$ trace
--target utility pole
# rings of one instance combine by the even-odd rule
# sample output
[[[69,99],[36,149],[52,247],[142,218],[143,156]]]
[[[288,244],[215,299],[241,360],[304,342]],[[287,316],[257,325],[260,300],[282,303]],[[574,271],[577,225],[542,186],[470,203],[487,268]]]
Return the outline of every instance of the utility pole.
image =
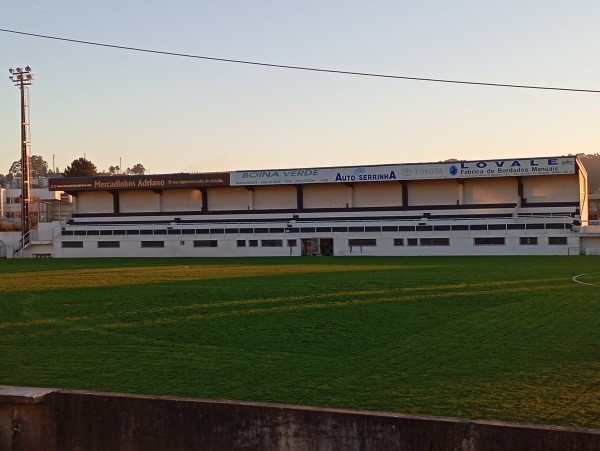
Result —
[[[33,84],[34,77],[29,65],[24,68],[17,67],[16,69],[10,68],[9,71],[10,75],[9,78],[21,91],[21,162],[22,182],[21,205],[21,230],[23,241],[29,231],[29,213],[30,191],[30,170],[29,147],[29,125],[28,86]]]

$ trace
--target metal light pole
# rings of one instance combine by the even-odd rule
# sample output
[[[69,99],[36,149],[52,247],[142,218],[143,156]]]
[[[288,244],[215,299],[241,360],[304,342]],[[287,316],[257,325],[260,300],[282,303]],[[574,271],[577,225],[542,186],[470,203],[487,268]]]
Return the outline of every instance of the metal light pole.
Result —
[[[22,183],[21,206],[21,230],[23,239],[29,231],[29,213],[30,191],[30,170],[29,147],[29,127],[28,118],[29,114],[28,97],[28,86],[33,84],[34,77],[29,65],[24,68],[17,67],[16,69],[10,68],[9,70],[10,74],[9,78],[21,91],[21,161]]]

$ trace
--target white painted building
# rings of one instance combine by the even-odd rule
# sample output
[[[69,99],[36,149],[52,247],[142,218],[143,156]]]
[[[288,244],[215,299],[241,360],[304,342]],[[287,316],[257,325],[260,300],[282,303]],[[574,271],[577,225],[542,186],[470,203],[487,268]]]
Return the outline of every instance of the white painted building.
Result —
[[[64,218],[70,215],[70,206],[71,200],[69,196],[60,191],[52,191],[48,189],[48,178],[31,179],[29,210],[31,216],[30,222],[34,228],[38,222],[47,222],[55,219]],[[9,221],[20,223],[21,213],[21,196],[22,190],[20,177],[6,184],[6,187],[1,190],[1,217]],[[61,205],[63,208],[63,214],[59,214]]]
[[[61,178],[50,179],[49,190],[68,193],[73,199],[73,214],[69,221],[40,225],[40,229],[31,235],[30,244],[20,253],[24,256],[45,255],[54,257],[131,256],[146,257],[173,256],[430,255],[563,255],[597,253],[600,247],[588,222],[587,175],[580,161],[573,156],[559,157],[366,166],[243,171],[221,173]]]

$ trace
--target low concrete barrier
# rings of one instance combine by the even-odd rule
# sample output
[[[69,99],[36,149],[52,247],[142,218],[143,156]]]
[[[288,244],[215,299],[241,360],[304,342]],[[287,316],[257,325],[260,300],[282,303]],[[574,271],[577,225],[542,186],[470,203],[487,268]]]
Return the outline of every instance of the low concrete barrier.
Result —
[[[593,451],[600,450],[600,430],[535,426],[439,417],[304,407],[285,405],[177,398],[0,386],[0,450],[42,450],[52,451],[87,450],[224,450],[365,451],[505,451]]]

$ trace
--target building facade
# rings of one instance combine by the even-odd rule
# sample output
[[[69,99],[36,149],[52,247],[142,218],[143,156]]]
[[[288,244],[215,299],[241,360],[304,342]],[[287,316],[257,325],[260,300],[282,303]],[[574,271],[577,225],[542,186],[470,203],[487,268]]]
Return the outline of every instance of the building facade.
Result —
[[[593,240],[589,249],[582,242],[582,234],[590,233],[588,222],[587,174],[576,156],[557,157],[342,167],[308,168],[225,172],[221,173],[59,178],[50,179],[48,189],[73,196],[73,215],[67,222],[41,224],[23,255],[47,255],[56,257],[125,256],[220,256],[475,255],[560,255],[595,253]]]

